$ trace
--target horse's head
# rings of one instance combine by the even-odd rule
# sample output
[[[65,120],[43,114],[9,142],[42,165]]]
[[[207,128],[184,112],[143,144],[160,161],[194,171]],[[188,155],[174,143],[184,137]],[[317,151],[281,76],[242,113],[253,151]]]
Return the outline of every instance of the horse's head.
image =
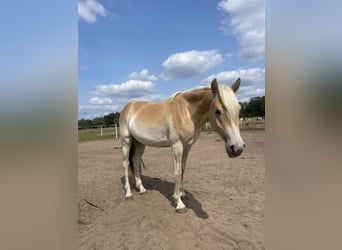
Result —
[[[218,84],[215,78],[211,83],[211,88],[213,95],[210,108],[209,113],[210,122],[212,127],[221,137],[224,141],[227,154],[231,158],[239,156],[244,151],[245,144],[240,135],[239,124],[239,117],[240,105],[234,93],[238,90],[240,83],[240,78],[238,78],[234,84],[230,87],[223,84]]]

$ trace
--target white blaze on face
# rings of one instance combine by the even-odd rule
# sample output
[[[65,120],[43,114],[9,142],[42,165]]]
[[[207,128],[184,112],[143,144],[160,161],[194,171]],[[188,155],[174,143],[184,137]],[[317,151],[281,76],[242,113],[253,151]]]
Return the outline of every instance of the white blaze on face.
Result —
[[[232,125],[232,133],[230,133],[231,137],[231,140],[230,145],[234,145],[238,148],[240,148],[244,146],[244,142],[241,137],[239,127],[239,125],[236,125],[234,122]]]
[[[220,100],[227,110],[226,114],[226,121],[223,125],[223,133],[226,138],[226,151],[230,157],[234,157],[239,156],[242,152],[245,146],[245,144],[240,135],[239,124],[239,117],[240,105],[235,95],[233,90],[229,87],[225,85],[218,85],[219,93]]]

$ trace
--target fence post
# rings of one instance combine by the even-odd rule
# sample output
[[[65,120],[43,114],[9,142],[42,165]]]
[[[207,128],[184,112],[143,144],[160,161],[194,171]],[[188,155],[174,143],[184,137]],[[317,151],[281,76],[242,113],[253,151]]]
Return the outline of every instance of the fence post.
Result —
[[[101,126],[101,138],[103,135],[103,126]]]
[[[117,134],[117,124],[115,122],[115,133],[116,139],[118,137]]]

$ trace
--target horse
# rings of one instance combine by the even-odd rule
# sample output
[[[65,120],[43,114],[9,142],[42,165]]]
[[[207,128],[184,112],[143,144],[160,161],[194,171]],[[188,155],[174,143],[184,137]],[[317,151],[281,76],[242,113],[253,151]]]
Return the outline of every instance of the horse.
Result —
[[[198,87],[185,91],[177,92],[167,99],[161,102],[139,101],[132,101],[126,104],[121,113],[119,119],[121,140],[123,156],[123,167],[125,178],[124,186],[125,192],[125,199],[132,199],[132,194],[129,181],[128,170],[130,169],[132,174],[135,178],[136,187],[142,195],[146,191],[141,180],[141,176],[142,155],[146,146],[159,147],[172,147],[172,160],[174,169],[175,183],[173,197],[176,204],[176,212],[182,213],[186,212],[186,207],[181,199],[185,194],[183,187],[183,179],[188,155],[192,145],[196,142],[203,124],[209,121],[213,130],[217,132],[224,142],[227,155],[231,158],[240,156],[246,146],[240,135],[239,124],[239,117],[240,105],[235,94],[240,85],[240,78],[239,77],[231,87],[224,84],[218,84],[216,78],[212,80],[210,87]]]

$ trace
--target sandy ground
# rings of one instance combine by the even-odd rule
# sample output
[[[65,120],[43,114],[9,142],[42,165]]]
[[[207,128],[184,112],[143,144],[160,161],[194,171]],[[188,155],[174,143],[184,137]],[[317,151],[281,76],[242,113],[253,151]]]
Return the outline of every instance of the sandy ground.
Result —
[[[223,143],[216,133],[203,132],[190,152],[184,179],[184,186],[186,195],[183,200],[188,209],[186,214],[179,214],[175,212],[175,205],[171,197],[174,185],[173,170],[171,163],[171,148],[156,148],[146,147],[143,158],[147,168],[143,172],[142,181],[148,193],[140,196],[133,187],[133,200],[124,200],[122,161],[122,154],[119,140],[108,140],[78,143],[79,200],[78,204],[79,216],[79,249],[217,249],[265,249],[264,233],[265,227],[265,195],[264,190],[265,156],[264,131],[240,131],[247,146],[244,152],[239,158],[231,159],[227,157]]]

